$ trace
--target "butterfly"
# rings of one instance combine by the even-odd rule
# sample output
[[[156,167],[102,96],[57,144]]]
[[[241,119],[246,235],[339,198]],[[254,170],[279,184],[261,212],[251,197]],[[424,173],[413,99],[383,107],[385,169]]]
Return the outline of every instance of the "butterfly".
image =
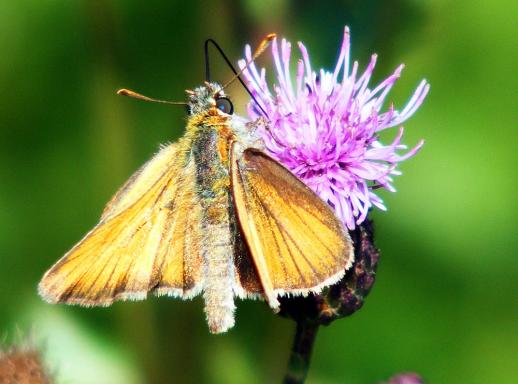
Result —
[[[209,330],[213,333],[225,332],[234,325],[235,298],[263,298],[274,311],[280,310],[279,297],[315,293],[340,279],[351,265],[354,256],[352,243],[347,231],[328,205],[286,168],[267,154],[256,128],[265,121],[251,122],[234,114],[232,101],[225,93],[224,86],[208,81],[193,90],[187,90],[189,115],[185,133],[177,142],[164,146],[127,181],[106,205],[99,222],[87,235],[45,273],[38,287],[39,293],[47,302],[73,304],[85,306],[107,306],[118,300],[142,300],[150,293],[188,299],[202,294]],[[122,90],[118,93],[150,101],[155,100],[128,90]],[[273,37],[269,35],[256,51],[255,59]]]

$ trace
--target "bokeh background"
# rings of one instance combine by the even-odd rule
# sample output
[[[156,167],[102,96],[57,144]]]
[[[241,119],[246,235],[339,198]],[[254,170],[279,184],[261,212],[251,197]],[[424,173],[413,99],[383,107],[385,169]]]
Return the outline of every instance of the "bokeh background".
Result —
[[[431,383],[516,383],[518,346],[516,177],[518,128],[517,103],[516,2],[508,0],[488,1],[331,1],[323,2],[272,0],[224,1],[100,1],[2,0],[0,7],[0,335],[5,345],[31,334],[59,383],[101,384],[180,383],[278,383],[283,375],[295,324],[272,314],[263,302],[239,301],[236,327],[227,334],[214,337],[208,333],[199,298],[189,303],[160,297],[137,303],[119,303],[106,310],[45,305],[36,294],[36,285],[43,272],[95,224],[105,202],[127,177],[157,150],[158,145],[181,136],[185,120],[183,109],[143,103],[115,96],[114,90],[124,85],[156,97],[184,100],[183,90],[204,81],[203,42],[208,36],[217,39],[234,61],[241,57],[245,43],[256,44],[265,34],[274,31],[283,37],[306,42],[315,67],[333,67],[345,25],[352,27],[352,54],[364,67],[373,52],[380,54],[374,81],[385,78],[401,61],[408,65],[390,97],[401,107],[423,76],[433,85],[425,104],[406,125],[405,142],[412,146],[422,137],[427,144],[416,157],[402,165],[403,175],[396,180],[397,194],[383,193],[389,212],[373,214],[382,255],[377,282],[362,311],[320,330],[308,379],[308,383],[375,383],[401,371],[416,371]],[[227,80],[231,73],[215,54],[212,60],[215,79]],[[241,106],[247,101],[243,91],[235,86],[233,96]],[[260,59],[268,66],[269,54]]]

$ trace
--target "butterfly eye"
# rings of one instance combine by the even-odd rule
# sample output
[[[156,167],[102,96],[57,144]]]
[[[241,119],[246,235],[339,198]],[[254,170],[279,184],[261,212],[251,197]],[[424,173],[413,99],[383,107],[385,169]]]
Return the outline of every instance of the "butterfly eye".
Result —
[[[216,107],[223,112],[230,115],[233,114],[234,108],[232,103],[229,98],[223,97],[218,97],[216,100]]]

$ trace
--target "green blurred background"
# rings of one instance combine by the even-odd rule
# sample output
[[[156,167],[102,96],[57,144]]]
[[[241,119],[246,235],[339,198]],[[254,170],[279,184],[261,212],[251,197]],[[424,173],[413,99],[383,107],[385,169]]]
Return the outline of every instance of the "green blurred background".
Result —
[[[184,100],[183,90],[204,81],[202,45],[205,38],[215,37],[234,61],[241,57],[245,43],[255,44],[268,32],[307,43],[315,67],[333,67],[345,25],[352,27],[352,55],[364,66],[372,52],[380,54],[374,80],[384,79],[401,61],[408,65],[390,97],[401,107],[422,77],[427,78],[433,87],[424,105],[406,125],[405,143],[412,145],[424,137],[427,145],[416,157],[402,165],[404,175],[396,179],[397,194],[383,193],[389,212],[373,214],[382,255],[377,282],[362,311],[321,330],[318,336],[308,383],[374,383],[402,371],[416,371],[432,383],[517,383],[518,344],[516,187],[517,145],[517,9],[515,1],[337,1],[319,2],[266,0],[234,1],[97,1],[3,0],[0,7],[0,334],[8,342],[30,332],[45,351],[46,361],[60,383],[278,383],[283,374],[295,325],[272,314],[263,302],[239,301],[236,326],[227,335],[209,335],[199,299],[189,302],[163,298],[137,303],[119,303],[106,310],[45,305],[36,294],[36,285],[43,272],[95,224],[105,202],[133,171],[156,151],[158,144],[173,140],[182,134],[186,116],[180,108],[148,104],[117,97],[113,91],[124,86],[156,97]],[[212,60],[215,79],[226,80],[231,74],[215,54]],[[245,102],[244,92],[236,86],[234,97]]]

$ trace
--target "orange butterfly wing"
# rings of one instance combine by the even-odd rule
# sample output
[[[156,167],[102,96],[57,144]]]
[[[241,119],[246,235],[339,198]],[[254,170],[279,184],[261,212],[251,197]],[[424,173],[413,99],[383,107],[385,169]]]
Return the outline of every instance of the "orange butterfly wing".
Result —
[[[60,302],[90,306],[111,304],[115,300],[144,299],[149,291],[156,293],[184,297],[193,296],[201,290],[201,230],[199,226],[201,214],[195,191],[195,165],[193,159],[187,151],[187,145],[180,142],[165,147],[129,179],[108,204],[104,211],[99,224],[45,274],[39,285],[39,294],[51,303]]]
[[[354,257],[352,242],[346,230],[328,205],[294,175],[276,161],[257,149],[247,148],[240,154],[234,143],[231,167],[232,192],[239,222],[248,246],[267,300],[273,309],[279,306],[277,295],[304,295],[310,292],[319,292],[322,288],[339,280],[351,265]]]

